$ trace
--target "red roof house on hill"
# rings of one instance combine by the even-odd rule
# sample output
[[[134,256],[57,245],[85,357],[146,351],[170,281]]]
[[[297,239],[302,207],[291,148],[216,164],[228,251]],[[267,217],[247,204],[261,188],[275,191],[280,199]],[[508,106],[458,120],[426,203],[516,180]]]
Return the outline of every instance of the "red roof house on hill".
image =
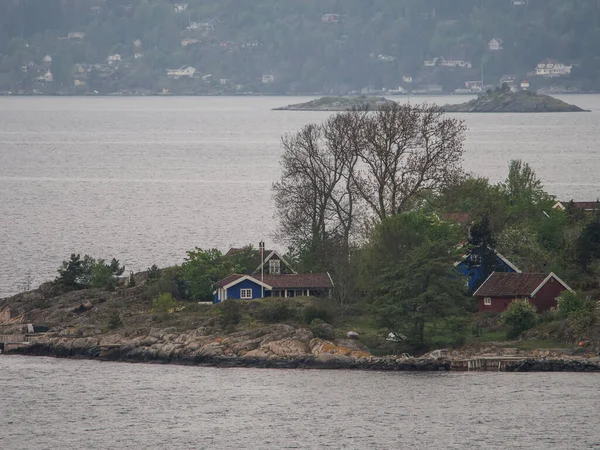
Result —
[[[477,298],[480,312],[503,312],[515,300],[526,300],[536,306],[538,313],[557,306],[557,297],[566,290],[573,290],[555,274],[493,272],[473,295]]]

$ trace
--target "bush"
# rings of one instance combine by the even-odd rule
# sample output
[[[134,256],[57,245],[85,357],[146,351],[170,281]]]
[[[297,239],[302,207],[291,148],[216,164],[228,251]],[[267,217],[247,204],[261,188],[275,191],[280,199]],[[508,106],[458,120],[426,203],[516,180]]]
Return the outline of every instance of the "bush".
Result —
[[[237,325],[241,321],[242,315],[241,307],[237,300],[226,300],[219,304],[219,309],[221,324],[225,327],[233,325]]]
[[[173,310],[177,307],[177,302],[171,293],[161,293],[153,299],[152,304],[152,309],[156,312],[169,312],[169,310]]]
[[[83,259],[77,254],[72,254],[68,261],[64,261],[58,270],[59,275],[54,281],[65,290],[71,290],[86,289],[91,287],[111,290],[115,288],[117,284],[117,277],[121,276],[124,272],[125,268],[120,265],[119,261],[114,258],[107,265],[103,259],[96,260],[88,255],[84,255]]]
[[[576,293],[571,291],[565,291],[558,297],[558,310],[561,317],[564,318],[568,317],[572,314],[583,309],[585,305],[585,300]]]
[[[161,271],[160,270],[155,263],[149,268],[147,270],[147,280],[150,284],[151,283],[159,279],[161,275]]]
[[[109,330],[119,329],[122,325],[122,321],[120,316],[118,312],[114,311],[109,318],[107,326]]]
[[[153,275],[159,277],[150,279],[146,286],[146,296],[151,299],[162,293],[170,293],[176,300],[181,300],[189,298],[186,284],[183,278],[183,274],[181,266],[173,266],[159,271]],[[149,271],[153,269],[150,267]]]
[[[509,328],[507,335],[510,338],[514,338],[518,336],[523,332],[535,326],[537,322],[536,307],[526,300],[518,300],[511,303],[507,309],[501,315],[504,325]]]
[[[302,321],[307,324],[311,324],[314,319],[320,319],[324,322],[330,323],[333,319],[333,313],[328,309],[321,306],[309,305],[304,308],[301,314]]]
[[[328,340],[333,340],[335,337],[335,330],[330,324],[323,322],[323,320],[317,318],[310,322],[310,328],[314,336],[321,339]]]
[[[569,327],[572,333],[573,337],[577,340],[588,338],[593,330],[596,326],[599,318],[599,313],[594,302],[592,301],[584,301],[584,302],[580,309],[573,311],[569,316],[568,321]]]
[[[259,320],[266,323],[278,323],[294,319],[296,314],[294,309],[289,307],[283,300],[277,300],[273,301],[262,301],[259,306],[254,316]]]

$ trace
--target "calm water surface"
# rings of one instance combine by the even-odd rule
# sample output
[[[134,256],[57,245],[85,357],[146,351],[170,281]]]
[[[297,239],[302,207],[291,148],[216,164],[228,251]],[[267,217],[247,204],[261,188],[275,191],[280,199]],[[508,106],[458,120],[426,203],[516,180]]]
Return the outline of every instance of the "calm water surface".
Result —
[[[51,98],[28,98],[0,97],[0,286],[0,297],[16,292],[30,282],[35,285],[54,277],[60,262],[74,252],[108,258],[117,257],[131,270],[142,270],[155,263],[159,266],[181,262],[193,246],[226,248],[269,238],[275,227],[270,186],[279,177],[280,137],[310,122],[323,120],[329,113],[270,111],[274,107],[307,100],[296,97]],[[594,200],[599,197],[597,172],[600,167],[597,139],[600,134],[600,96],[565,96],[564,99],[594,111],[587,114],[518,114],[462,115],[469,127],[465,167],[496,182],[505,178],[508,160],[520,157],[532,164],[551,192],[564,199]],[[414,98],[409,101],[461,102],[468,98],[456,97]]]
[[[227,369],[115,363],[0,356],[0,449],[155,449],[261,449],[265,448],[428,449],[585,449],[600,448],[600,377],[589,374],[567,374],[439,373],[431,374],[328,371]]]

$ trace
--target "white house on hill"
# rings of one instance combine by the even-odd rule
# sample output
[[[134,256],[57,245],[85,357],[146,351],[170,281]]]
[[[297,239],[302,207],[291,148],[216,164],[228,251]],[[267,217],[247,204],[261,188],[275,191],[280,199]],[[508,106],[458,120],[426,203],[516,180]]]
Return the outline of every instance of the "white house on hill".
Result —
[[[192,78],[196,72],[195,68],[191,66],[183,66],[177,69],[167,69],[167,76],[170,78],[174,79],[178,79],[184,77]]]
[[[571,65],[565,65],[557,61],[553,60],[545,60],[536,66],[536,76],[555,77],[566,76],[570,74],[572,67]]]

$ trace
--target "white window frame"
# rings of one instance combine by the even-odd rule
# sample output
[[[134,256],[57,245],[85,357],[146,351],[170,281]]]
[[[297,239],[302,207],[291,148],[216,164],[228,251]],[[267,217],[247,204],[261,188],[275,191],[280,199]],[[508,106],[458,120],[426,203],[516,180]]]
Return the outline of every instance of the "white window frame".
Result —
[[[490,297],[485,297],[484,300],[484,305],[487,306],[491,306],[492,304],[492,298]]]
[[[294,293],[295,298],[297,296],[304,296],[304,290],[300,289],[296,289]]]
[[[251,299],[253,298],[252,289],[250,288],[243,288],[245,289],[240,289],[240,299]]]
[[[281,273],[281,261],[278,259],[270,259],[269,262],[269,274],[273,274],[280,275]]]

